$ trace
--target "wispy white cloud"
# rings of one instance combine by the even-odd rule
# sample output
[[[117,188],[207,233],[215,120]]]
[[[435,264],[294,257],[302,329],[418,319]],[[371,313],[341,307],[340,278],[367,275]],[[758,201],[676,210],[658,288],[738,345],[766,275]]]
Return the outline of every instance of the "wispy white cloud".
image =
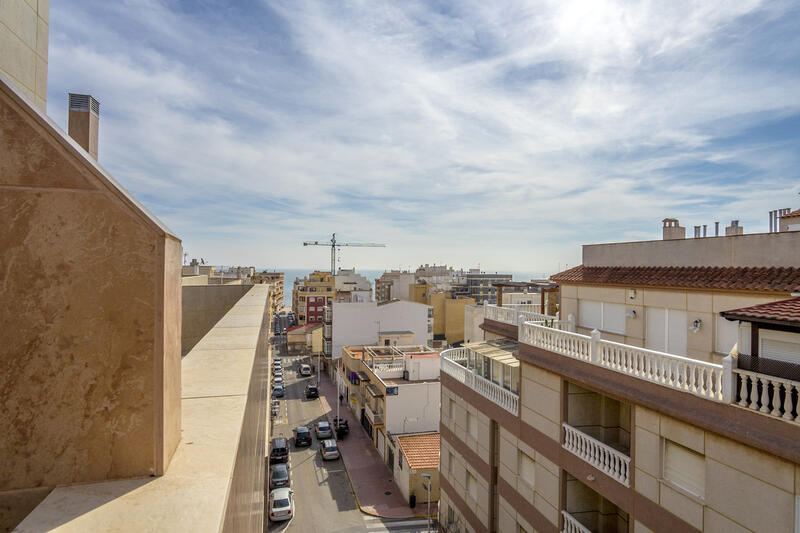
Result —
[[[50,114],[65,123],[64,92],[89,91],[102,101],[100,162],[183,238],[187,252],[219,262],[277,266],[326,265],[324,252],[300,247],[299,241],[336,231],[347,238],[389,242],[387,250],[348,250],[347,259],[363,268],[436,261],[498,269],[547,271],[578,262],[580,243],[658,237],[660,218],[679,215],[687,226],[738,217],[749,231],[766,228],[766,210],[797,204],[800,121],[800,38],[795,30],[800,14],[792,2],[710,1],[660,3],[603,1],[522,3],[466,1],[462,3],[298,0],[189,3],[180,8],[157,0],[102,1],[53,4],[51,16]]]

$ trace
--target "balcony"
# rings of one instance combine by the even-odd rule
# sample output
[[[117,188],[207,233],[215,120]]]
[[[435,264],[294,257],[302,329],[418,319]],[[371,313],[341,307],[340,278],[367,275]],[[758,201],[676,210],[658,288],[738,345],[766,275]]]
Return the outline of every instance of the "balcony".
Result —
[[[630,487],[630,457],[606,444],[563,422],[564,434],[563,448],[578,456],[591,465],[626,486]]]
[[[583,525],[575,518],[566,511],[562,511],[562,515],[564,520],[564,526],[561,533],[592,533],[592,531]]]
[[[373,427],[381,426],[384,425],[384,413],[380,412],[375,414],[369,406],[370,405],[365,405],[365,417],[369,420]]]
[[[613,503],[573,476],[566,474],[566,489],[565,508],[561,512],[563,519],[562,533],[590,533],[594,532],[613,533],[628,533],[630,518],[628,514]]]
[[[332,343],[333,342],[325,340],[323,344],[323,354],[329,358],[332,354]]]
[[[559,321],[557,316],[553,316],[540,313],[533,310],[534,308],[539,309],[538,305],[525,304],[505,305],[501,307],[489,304],[484,304],[484,318],[511,325],[518,325],[527,322],[545,321],[555,326],[558,325],[560,329],[575,329],[570,327],[570,323],[566,321]]]
[[[331,339],[332,337],[332,327],[331,325],[326,323],[323,327],[323,338],[326,339]]]
[[[512,391],[479,375],[466,367],[469,358],[470,348],[455,348],[441,352],[441,371],[473,390],[514,415],[519,416],[519,395]]]
[[[323,317],[323,322],[329,325],[332,321],[332,311],[331,307],[327,306],[324,308]]]

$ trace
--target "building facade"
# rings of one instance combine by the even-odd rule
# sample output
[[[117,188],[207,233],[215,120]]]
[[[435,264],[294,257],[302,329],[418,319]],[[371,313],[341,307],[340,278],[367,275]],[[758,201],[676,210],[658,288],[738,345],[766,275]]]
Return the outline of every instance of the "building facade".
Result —
[[[0,71],[28,101],[44,113],[46,112],[48,59],[49,31],[49,2],[9,1],[0,6]]]
[[[497,302],[497,289],[494,284],[500,282],[509,282],[513,279],[511,274],[468,273],[463,276],[468,296],[474,299],[477,304],[482,304],[486,302],[493,304]]]
[[[800,239],[787,233],[747,235],[734,232],[733,236],[585,246],[582,265],[552,277],[562,286],[561,316],[550,316],[490,305],[484,307],[483,329],[489,344],[502,339],[520,343],[512,355],[519,368],[516,376],[510,358],[488,358],[474,345],[442,352],[441,488],[440,519],[444,531],[635,531],[796,531],[800,472],[800,455],[795,365],[800,362],[800,348],[789,320],[786,299],[800,288]],[[752,335],[772,319],[767,334]]]
[[[275,272],[262,271],[262,272],[253,274],[252,281],[255,284],[272,284],[274,294],[272,300],[270,311],[273,313],[278,313],[283,306],[284,298],[284,283],[285,281],[283,272]]]
[[[314,271],[303,279],[297,278],[294,283],[292,297],[292,309],[297,319],[298,326],[308,323],[323,323],[325,306],[333,302],[336,295],[335,277],[330,272],[322,271]]]
[[[389,301],[393,299],[411,300],[410,287],[415,283],[416,279],[414,273],[397,270],[393,270],[388,272],[384,272],[380,277],[375,279],[375,297],[376,301],[381,302]]]

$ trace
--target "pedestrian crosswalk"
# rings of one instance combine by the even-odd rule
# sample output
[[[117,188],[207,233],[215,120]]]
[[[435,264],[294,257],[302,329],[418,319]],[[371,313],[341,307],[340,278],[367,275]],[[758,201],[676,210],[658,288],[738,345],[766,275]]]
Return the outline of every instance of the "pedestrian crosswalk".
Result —
[[[367,515],[362,516],[368,533],[384,533],[388,532],[395,533],[423,533],[429,531],[428,526],[428,522],[425,518],[403,519],[388,519]],[[432,522],[430,526],[430,531],[438,530]]]

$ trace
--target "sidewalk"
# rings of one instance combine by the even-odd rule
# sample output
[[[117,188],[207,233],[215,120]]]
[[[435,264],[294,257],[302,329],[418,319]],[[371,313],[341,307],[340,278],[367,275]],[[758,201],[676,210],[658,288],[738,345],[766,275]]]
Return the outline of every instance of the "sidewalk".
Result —
[[[342,440],[338,441],[340,452],[353,487],[359,507],[365,513],[386,518],[404,518],[425,517],[426,504],[418,505],[415,509],[411,509],[394,483],[392,474],[384,463],[367,434],[351,410],[343,404],[339,409],[339,416],[349,421],[350,433]],[[331,423],[336,413],[336,404],[338,397],[335,385],[324,373],[319,382],[320,399],[325,415]],[[431,515],[436,516],[439,504],[431,504]]]

